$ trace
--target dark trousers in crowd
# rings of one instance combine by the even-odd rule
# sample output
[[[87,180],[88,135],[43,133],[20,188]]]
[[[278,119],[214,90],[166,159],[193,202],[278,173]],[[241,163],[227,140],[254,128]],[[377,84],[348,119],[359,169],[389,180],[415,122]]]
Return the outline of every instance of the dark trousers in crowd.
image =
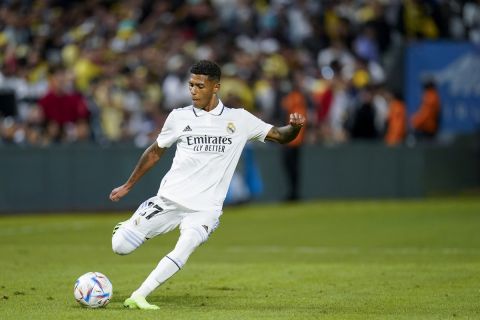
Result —
[[[300,157],[301,153],[300,151],[301,147],[283,147],[283,162],[288,182],[286,200],[290,201],[294,201],[299,199],[299,193],[300,171]]]

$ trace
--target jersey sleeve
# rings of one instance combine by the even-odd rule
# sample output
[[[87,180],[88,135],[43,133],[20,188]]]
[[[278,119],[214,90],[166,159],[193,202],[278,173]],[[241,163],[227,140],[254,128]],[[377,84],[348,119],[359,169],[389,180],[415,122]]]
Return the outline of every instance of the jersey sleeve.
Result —
[[[264,142],[267,135],[273,126],[273,125],[267,123],[258,118],[249,112],[245,110],[243,110],[244,115],[243,116],[247,129],[248,140],[256,140],[262,142]]]
[[[174,111],[172,111],[168,116],[163,126],[161,131],[156,140],[159,147],[162,148],[167,148],[177,141],[178,137],[177,134],[177,130],[175,130]]]

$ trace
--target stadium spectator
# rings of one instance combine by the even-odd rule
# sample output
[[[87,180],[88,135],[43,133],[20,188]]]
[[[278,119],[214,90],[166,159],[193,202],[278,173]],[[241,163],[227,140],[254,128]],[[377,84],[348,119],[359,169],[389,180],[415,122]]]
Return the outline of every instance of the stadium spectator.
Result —
[[[428,140],[434,138],[439,128],[440,114],[440,97],[437,90],[436,85],[433,80],[426,80],[423,86],[423,92],[421,104],[416,113],[413,114],[411,118],[411,124],[416,137],[421,140]]]
[[[359,92],[360,97],[360,101],[358,105],[354,107],[350,115],[350,119],[348,121],[349,132],[352,139],[373,139],[378,136],[378,132],[375,123],[375,108],[373,103],[374,93],[372,87],[367,87]]]
[[[397,145],[403,142],[405,138],[407,131],[407,114],[405,105],[401,98],[399,94],[388,94],[389,105],[389,109],[387,121],[387,129],[384,138],[386,144],[392,146]]]
[[[305,135],[305,129],[300,132],[296,138],[283,147],[283,162],[288,182],[287,187],[287,195],[285,199],[288,201],[295,201],[299,199],[299,190],[301,175],[300,171],[301,151],[301,147],[303,143]],[[302,87],[301,82],[301,74],[295,73],[291,82],[292,86],[292,90],[282,99],[281,103],[285,114],[289,115],[293,113],[297,113],[302,115],[307,119],[307,113],[308,103],[306,95],[301,90]]]
[[[57,141],[88,140],[90,132],[89,125],[89,113],[86,102],[83,96],[74,89],[74,79],[71,74],[64,70],[58,70],[51,76],[49,88],[48,92],[38,102],[42,109],[44,117],[44,122],[47,129],[47,133],[50,139]]]
[[[432,14],[438,12],[438,5],[433,1],[410,0],[406,0],[402,2],[398,15],[399,13],[398,22],[400,31],[409,39],[426,38],[432,39],[438,37],[440,32],[439,27],[440,20],[438,15]]]
[[[464,4],[463,10],[463,19],[468,39],[476,44],[480,44],[480,5],[479,1],[469,1]]]

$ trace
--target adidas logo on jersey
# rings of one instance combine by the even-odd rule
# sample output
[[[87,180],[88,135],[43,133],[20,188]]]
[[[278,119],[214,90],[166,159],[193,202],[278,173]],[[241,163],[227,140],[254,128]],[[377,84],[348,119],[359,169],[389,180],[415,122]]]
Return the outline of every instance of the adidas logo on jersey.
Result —
[[[192,130],[188,124],[184,129],[183,132],[185,132],[192,131]]]

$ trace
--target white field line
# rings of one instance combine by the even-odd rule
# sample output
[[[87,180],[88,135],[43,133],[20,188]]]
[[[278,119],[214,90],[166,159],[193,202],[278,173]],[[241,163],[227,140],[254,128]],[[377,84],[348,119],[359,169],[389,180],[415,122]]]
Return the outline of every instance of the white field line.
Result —
[[[61,223],[53,225],[51,224],[47,226],[40,226],[30,225],[11,227],[2,227],[0,224],[0,237],[5,236],[10,236],[32,234],[40,234],[54,232],[62,232],[70,230],[73,231],[77,231],[86,229],[92,224],[88,223],[75,222],[73,223]]]
[[[392,255],[432,254],[455,255],[461,254],[480,255],[480,248],[424,248],[408,247],[390,248],[386,247],[382,248],[371,248],[349,247],[335,247],[313,246],[236,246],[226,247],[226,252],[240,253],[245,252],[268,253],[289,253],[312,254],[342,254],[357,255],[369,253]]]
[[[352,247],[304,246],[270,246],[254,245],[252,246],[230,246],[223,249],[227,252],[238,253],[248,252],[273,254],[278,253],[287,253],[310,254],[315,255],[330,254],[359,255],[369,253],[392,255],[419,255],[428,254],[457,255],[461,254],[466,255],[480,255],[480,248],[430,248],[408,247],[386,247],[370,248]],[[0,224],[0,237],[33,234],[40,234],[71,231],[81,231],[92,227],[93,223],[76,222],[66,224],[60,223],[54,225],[42,226],[31,225],[11,227],[2,227]]]

